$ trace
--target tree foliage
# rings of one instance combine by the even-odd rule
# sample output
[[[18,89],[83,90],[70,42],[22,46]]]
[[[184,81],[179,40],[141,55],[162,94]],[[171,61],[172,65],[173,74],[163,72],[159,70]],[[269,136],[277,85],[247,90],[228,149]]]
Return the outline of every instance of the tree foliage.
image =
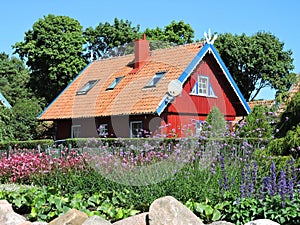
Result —
[[[5,97],[11,105],[14,105],[17,99],[22,98],[31,97],[31,92],[28,87],[29,81],[29,70],[25,68],[23,61],[20,60],[14,57],[9,58],[9,55],[1,52],[0,57],[0,91]]]
[[[173,21],[162,29],[162,28],[157,27],[153,29],[148,28],[143,32],[140,31],[140,25],[133,26],[131,21],[125,20],[120,20],[115,17],[113,25],[108,22],[100,23],[95,28],[89,27],[84,31],[84,35],[87,41],[87,46],[85,54],[85,58],[87,59],[91,58],[91,54],[93,54],[93,59],[95,59],[122,55],[128,53],[132,53],[133,49],[133,44],[134,40],[141,37],[142,33],[146,34],[148,40],[151,40],[150,47],[154,49],[160,48],[176,44],[177,45],[181,44],[192,43],[194,35],[194,31],[189,24],[186,24],[182,21],[177,22]]]
[[[251,112],[246,118],[244,123],[238,125],[236,129],[239,133],[241,137],[252,138],[271,138],[272,135],[274,130],[273,126],[276,122],[277,118],[277,114],[272,111],[275,111],[275,107],[271,107],[264,105],[256,105],[252,110]]]
[[[159,41],[163,46],[162,45],[163,48],[165,44],[163,42],[175,45],[179,45],[183,44],[192,43],[193,41],[194,35],[194,31],[189,24],[184,23],[184,21],[181,21],[177,22],[173,20],[171,23],[163,28],[157,27],[153,29],[147,28],[144,32],[149,40],[154,40]],[[160,46],[155,46],[152,48],[158,48],[162,46]]]
[[[87,47],[85,55],[86,59],[90,58],[90,55],[93,54],[93,59],[97,59],[106,57],[123,55],[127,46],[127,44],[132,43],[135,39],[139,37],[139,33],[140,25],[133,26],[131,21],[125,20],[120,20],[115,17],[113,25],[108,22],[103,23],[99,23],[95,28],[89,27],[84,31],[84,35],[87,41]]]
[[[294,69],[293,63],[292,50],[284,51],[284,43],[280,42],[279,39],[272,34],[265,32],[258,32],[254,35],[250,36],[246,36],[246,34],[238,35],[234,35],[227,33],[219,35],[218,39],[215,41],[215,45],[222,59],[235,80],[246,100],[253,100],[257,95],[261,89],[267,87],[274,88],[278,93],[287,91],[294,81],[295,77],[295,74],[290,72]]]
[[[224,118],[224,116],[221,112],[219,108],[215,106],[213,106],[211,110],[206,119],[206,122],[211,126],[211,130],[214,134],[215,135],[220,136],[224,135],[224,133],[226,129],[226,122]]]
[[[55,98],[80,71],[84,67],[86,63],[82,56],[84,40],[80,23],[76,20],[66,16],[57,16],[49,14],[33,24],[33,28],[25,33],[25,37],[23,42],[19,42],[14,45],[15,51],[21,58],[27,60],[26,64],[31,69],[30,80],[30,85],[37,97],[45,98],[46,102],[49,103]]]
[[[292,98],[288,104],[285,111],[281,115],[279,123],[277,125],[278,133],[277,131],[276,137],[285,137],[288,132],[288,131],[296,129],[296,127],[300,125],[300,92],[297,92]]]
[[[7,108],[0,104],[0,141],[3,141],[14,140],[14,128],[10,125],[13,120],[14,122],[14,118],[13,111]]]
[[[19,98],[15,103],[11,109],[9,109],[1,105],[0,106],[0,141],[17,140],[26,140],[35,139],[39,138],[43,131],[38,129],[40,124],[36,119],[42,109],[39,102],[36,98],[27,99]]]

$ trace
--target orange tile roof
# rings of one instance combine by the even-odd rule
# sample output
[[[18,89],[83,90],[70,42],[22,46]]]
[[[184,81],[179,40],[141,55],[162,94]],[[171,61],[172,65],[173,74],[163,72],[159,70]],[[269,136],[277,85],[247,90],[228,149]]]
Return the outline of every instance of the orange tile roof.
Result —
[[[140,114],[155,113],[158,106],[167,92],[169,82],[178,78],[201,49],[203,45],[199,43],[193,43],[164,49],[154,50],[150,52],[150,56],[146,64],[136,73],[130,73],[132,70],[132,63],[134,60],[134,54],[95,61],[88,65],[60,95],[56,100],[52,102],[44,112],[40,115],[39,120],[46,120],[94,117],[117,115]],[[100,80],[86,95],[76,95],[76,91],[90,80]],[[156,73],[163,71],[167,71],[155,88],[143,88]],[[113,90],[106,90],[109,85],[114,81],[114,78],[125,76]]]
[[[248,102],[249,107],[252,109],[257,105],[261,105],[270,106],[270,107],[274,105],[275,104],[275,100],[256,100]]]

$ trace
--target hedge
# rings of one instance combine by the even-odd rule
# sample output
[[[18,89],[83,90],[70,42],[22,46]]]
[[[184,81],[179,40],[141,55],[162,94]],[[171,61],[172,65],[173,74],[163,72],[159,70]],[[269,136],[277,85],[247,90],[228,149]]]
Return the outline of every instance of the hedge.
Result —
[[[0,150],[19,149],[37,149],[39,145],[42,149],[46,147],[52,146],[54,145],[54,141],[51,139],[44,139],[40,140],[36,140],[18,141],[12,141],[0,142]]]

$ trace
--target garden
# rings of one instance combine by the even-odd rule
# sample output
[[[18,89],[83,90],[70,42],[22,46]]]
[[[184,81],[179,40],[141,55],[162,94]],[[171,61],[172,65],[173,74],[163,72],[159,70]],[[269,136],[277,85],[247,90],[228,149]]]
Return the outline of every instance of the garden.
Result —
[[[0,147],[4,150],[0,159],[0,199],[6,199],[12,204],[15,211],[32,221],[50,221],[72,208],[85,212],[90,216],[98,215],[112,222],[143,212],[148,211],[150,204],[157,198],[168,195],[175,197],[192,211],[205,223],[221,220],[225,220],[239,225],[255,219],[267,218],[284,225],[300,224],[300,159],[300,136],[299,113],[295,106],[288,106],[286,112],[279,116],[271,109],[263,106],[255,107],[245,121],[236,124],[233,130],[228,129],[218,110],[212,110],[206,121],[201,122],[201,129],[194,133],[196,125],[200,121],[191,121],[190,125],[185,127],[188,136],[180,138],[167,138],[163,135],[150,138],[130,139],[102,139],[98,138],[67,140],[65,145],[55,148],[40,141],[39,148],[33,148],[35,142],[18,143],[12,146],[11,143],[0,143]],[[160,129],[168,130],[167,126]]]

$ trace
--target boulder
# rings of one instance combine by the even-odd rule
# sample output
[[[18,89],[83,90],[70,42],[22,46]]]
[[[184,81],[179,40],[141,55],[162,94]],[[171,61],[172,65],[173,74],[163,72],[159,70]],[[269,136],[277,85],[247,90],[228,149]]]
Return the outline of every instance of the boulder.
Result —
[[[3,225],[17,225],[25,222],[26,220],[24,217],[14,212],[10,203],[5,200],[0,200],[0,224]]]
[[[11,212],[13,211],[11,204],[6,200],[0,200],[0,213]]]
[[[32,225],[48,225],[48,223],[46,222],[36,222],[38,221],[34,222],[33,221]]]
[[[32,223],[28,221],[25,221],[19,224],[17,225],[32,225]]]
[[[214,222],[206,225],[236,225],[234,224],[229,222],[223,221],[218,221]]]
[[[152,225],[164,225],[168,224],[185,225],[199,225],[203,224],[201,220],[194,214],[185,206],[173,197],[171,196],[166,196],[156,200],[150,205],[149,212],[149,224]]]
[[[82,224],[88,217],[86,214],[78,210],[74,209],[70,209],[63,215],[55,219],[48,224],[51,225],[82,225]]]
[[[146,213],[143,213],[129,217],[125,219],[118,221],[112,224],[113,225],[147,225],[149,224],[149,220],[148,216],[149,218],[148,212],[144,212]]]
[[[95,216],[97,215],[89,217],[86,221],[85,219],[85,222],[81,225],[110,225],[112,224],[108,221],[107,221],[101,217],[99,216]]]
[[[260,219],[252,221],[251,221],[245,224],[246,225],[280,225],[280,224],[271,220],[267,219]]]

